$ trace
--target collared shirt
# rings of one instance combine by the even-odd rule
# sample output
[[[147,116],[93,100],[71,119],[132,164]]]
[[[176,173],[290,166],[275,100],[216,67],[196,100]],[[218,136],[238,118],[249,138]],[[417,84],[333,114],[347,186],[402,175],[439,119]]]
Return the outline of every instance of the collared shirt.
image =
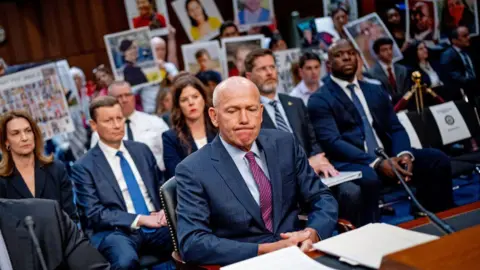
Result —
[[[157,164],[160,170],[164,172],[165,168],[163,158],[163,148],[162,133],[170,129],[169,128],[165,121],[159,117],[141,112],[135,110],[129,118],[127,118],[131,120],[130,126],[132,130],[133,136],[135,141],[141,142],[146,144],[150,149],[156,158]],[[99,140],[97,132],[92,135],[91,144],[91,148],[93,148]],[[127,135],[126,124],[125,126],[125,133],[124,140],[128,140]]]
[[[260,99],[269,116],[277,128],[277,125],[275,115],[275,108],[270,104],[268,103],[272,101],[272,100],[266,97],[262,96],[261,95]],[[292,129],[287,117],[286,113],[279,98],[278,93],[276,93],[274,99],[277,103],[277,107],[280,113],[288,127],[291,133],[293,133],[293,129]]]
[[[304,81],[303,80],[290,92],[290,96],[297,97],[302,99],[305,105],[307,105],[308,101],[308,100],[312,94],[316,92],[319,89],[316,89],[315,91],[311,91],[306,85]],[[323,83],[320,79],[318,86],[319,84],[319,88],[323,85]]]
[[[249,11],[251,10],[245,9],[244,10],[244,19],[247,24],[250,23],[252,23],[259,22],[261,11],[262,13],[262,8],[260,8],[253,12]]]
[[[355,93],[359,99],[361,103],[366,115],[369,122],[372,128],[376,140],[379,147],[383,148],[383,144],[377,134],[375,128],[373,128],[373,118],[369,108],[365,97],[359,85],[357,78],[355,77],[354,81],[352,82],[355,86]],[[346,87],[351,83],[337,78],[331,75],[331,79],[340,86],[340,87],[352,101],[352,92]],[[412,157],[412,161],[415,159],[412,153],[408,151],[402,151],[396,156],[400,156],[404,154],[408,154]],[[375,163],[380,160],[378,157],[375,161],[370,164],[371,167],[374,167]],[[366,152],[368,151],[367,146],[365,140],[364,147]]]
[[[388,71],[389,66],[391,69],[391,71],[395,79],[396,77],[393,64],[392,62],[390,65],[388,65],[385,63],[381,61],[378,61],[380,65],[385,73],[388,79],[389,74]]]
[[[224,141],[224,139],[220,136],[221,141],[230,156],[234,162],[236,166],[247,186],[252,196],[258,205],[260,205],[260,195],[257,184],[250,169],[249,163],[245,156],[248,153],[235,147]],[[269,174],[266,163],[266,158],[264,153],[260,150],[255,141],[252,146],[250,151],[254,153],[255,159],[267,178],[270,180]]]
[[[104,143],[100,140],[98,144],[101,150],[104,154],[113,172],[123,197],[128,213],[132,214],[136,214],[136,212],[123,174],[120,163],[120,158],[116,155],[118,151],[122,151],[123,155],[127,161],[131,168],[135,178],[139,186],[140,190],[147,205],[148,210],[152,212],[156,211],[154,205],[141,176],[136,166],[134,161],[122,142],[119,149],[112,148]],[[139,217],[138,215],[130,227],[137,228],[136,225]]]
[[[426,62],[426,64],[424,63],[419,63],[419,67],[428,75],[431,82],[431,87],[434,87],[439,86],[443,84],[440,79],[437,73],[431,66],[429,62]]]
[[[13,266],[12,266],[8,251],[8,249],[4,240],[1,230],[0,231],[0,269],[3,270],[13,270]]]

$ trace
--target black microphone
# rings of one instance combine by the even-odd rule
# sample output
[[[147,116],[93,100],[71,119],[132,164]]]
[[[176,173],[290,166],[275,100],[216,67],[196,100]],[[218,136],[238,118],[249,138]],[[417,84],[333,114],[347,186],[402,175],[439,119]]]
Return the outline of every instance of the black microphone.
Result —
[[[29,233],[35,247],[38,257],[40,261],[41,267],[42,270],[47,270],[47,267],[45,261],[38,239],[35,234],[34,229],[34,221],[32,217],[33,216],[26,216],[24,220],[25,225]]]
[[[401,183],[413,202],[421,211],[425,213],[430,220],[445,234],[450,234],[456,231],[448,224],[433,213],[424,208],[418,201],[412,191],[398,171],[391,160],[385,152],[383,148],[375,148],[375,154],[379,157],[384,158],[390,165],[396,176]]]

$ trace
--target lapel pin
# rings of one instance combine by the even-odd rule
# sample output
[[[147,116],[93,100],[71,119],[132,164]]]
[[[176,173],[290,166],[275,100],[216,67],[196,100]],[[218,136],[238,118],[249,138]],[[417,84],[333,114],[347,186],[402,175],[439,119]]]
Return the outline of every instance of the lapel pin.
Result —
[[[289,101],[288,104],[288,106],[292,106],[293,104],[293,103]]]

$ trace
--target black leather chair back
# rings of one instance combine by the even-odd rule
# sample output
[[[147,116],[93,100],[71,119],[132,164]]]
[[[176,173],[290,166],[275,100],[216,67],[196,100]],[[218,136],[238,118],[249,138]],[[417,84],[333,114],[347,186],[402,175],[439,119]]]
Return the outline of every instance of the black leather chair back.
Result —
[[[160,196],[162,205],[165,212],[166,217],[175,252],[179,251],[178,247],[177,234],[177,219],[176,214],[177,198],[177,194],[176,190],[177,182],[175,178],[176,177],[172,177],[161,186],[160,191]]]

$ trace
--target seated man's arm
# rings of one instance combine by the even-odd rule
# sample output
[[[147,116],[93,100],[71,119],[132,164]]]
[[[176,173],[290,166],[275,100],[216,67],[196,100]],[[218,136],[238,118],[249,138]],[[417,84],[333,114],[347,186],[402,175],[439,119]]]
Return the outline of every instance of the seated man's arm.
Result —
[[[226,265],[253,257],[257,256],[259,244],[245,243],[217,237],[213,233],[209,226],[210,220],[210,212],[209,201],[201,183],[195,179],[195,173],[182,163],[176,168],[177,190],[177,216],[178,230],[177,232],[180,250],[182,258],[185,262],[204,265],[209,264],[215,264]]]
[[[348,142],[343,139],[338,129],[335,117],[332,110],[326,100],[325,100],[319,95],[312,95],[309,100],[308,105],[308,111],[316,136],[329,158],[329,159],[339,161],[344,161],[369,165],[373,163],[376,159],[376,157],[369,154]]]
[[[452,82],[456,87],[463,88],[469,81],[465,75],[465,72],[461,72],[458,67],[458,66],[453,64],[456,56],[452,50],[449,54],[443,54],[440,60],[440,64],[442,68],[442,73],[444,78],[448,78],[448,80]]]
[[[84,236],[73,221],[63,212],[59,208],[58,204],[55,204],[56,221],[58,221],[59,231],[61,233],[62,243],[64,247],[63,253],[69,269],[78,270],[90,269],[91,270],[110,269],[110,265],[96,249],[90,245],[88,240]]]
[[[131,228],[133,223],[137,216],[121,210],[112,210],[107,208],[102,205],[98,197],[97,190],[91,172],[89,172],[81,165],[77,164],[72,167],[72,180],[74,181],[77,194],[77,200],[79,207],[83,208],[87,220],[93,225],[96,230],[106,230],[113,229],[116,227]]]
[[[297,145],[294,145],[295,157],[295,164],[296,176],[301,198],[303,202],[310,206],[310,212],[308,216],[308,222],[307,227],[315,229],[320,239],[325,239],[331,236],[335,229],[338,217],[338,204],[328,187],[324,185],[321,180],[308,163],[307,157],[302,148]]]

